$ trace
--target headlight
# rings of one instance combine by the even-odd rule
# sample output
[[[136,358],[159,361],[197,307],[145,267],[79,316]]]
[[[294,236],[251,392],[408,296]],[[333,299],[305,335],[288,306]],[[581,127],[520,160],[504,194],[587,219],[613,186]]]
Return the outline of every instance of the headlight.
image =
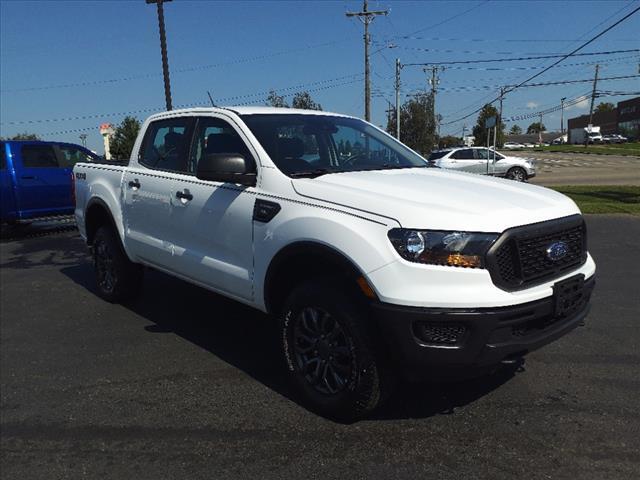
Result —
[[[392,244],[401,257],[408,261],[428,264],[476,268],[484,268],[484,255],[497,238],[499,234],[483,233],[474,233],[450,231],[437,231],[398,229],[393,229],[388,232],[388,236]]]

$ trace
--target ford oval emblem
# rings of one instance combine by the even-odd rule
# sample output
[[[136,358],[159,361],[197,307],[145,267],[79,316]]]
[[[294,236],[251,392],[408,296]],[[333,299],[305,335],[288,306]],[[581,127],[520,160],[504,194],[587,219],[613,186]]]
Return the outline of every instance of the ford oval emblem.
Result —
[[[552,261],[557,261],[565,257],[568,252],[568,247],[566,243],[561,241],[552,243],[547,249],[546,252],[548,258]]]

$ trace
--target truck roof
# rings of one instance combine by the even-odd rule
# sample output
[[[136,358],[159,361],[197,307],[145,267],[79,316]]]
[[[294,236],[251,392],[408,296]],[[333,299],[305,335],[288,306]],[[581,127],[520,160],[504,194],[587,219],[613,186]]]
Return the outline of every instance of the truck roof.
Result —
[[[256,106],[231,106],[227,107],[200,107],[180,109],[162,112],[150,116],[153,119],[188,114],[199,113],[203,114],[210,113],[223,113],[231,111],[239,115],[272,114],[282,114],[315,115],[334,116],[352,118],[352,116],[336,113],[324,111],[288,108],[280,107]]]

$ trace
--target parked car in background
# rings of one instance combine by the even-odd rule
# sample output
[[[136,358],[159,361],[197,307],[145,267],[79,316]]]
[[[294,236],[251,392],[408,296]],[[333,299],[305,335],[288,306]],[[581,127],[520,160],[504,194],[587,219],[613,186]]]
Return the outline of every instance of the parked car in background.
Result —
[[[0,145],[0,198],[1,223],[12,223],[41,217],[72,214],[74,210],[74,198],[72,188],[72,169],[77,162],[90,162],[99,160],[98,156],[82,146],[67,143],[34,141],[2,141]]]
[[[434,165],[442,168],[487,175],[503,177],[522,182],[536,175],[535,163],[532,159],[510,156],[506,156],[485,147],[471,147],[440,150],[431,153],[427,160]]]
[[[511,150],[516,149],[520,149],[524,148],[524,145],[516,142],[505,142],[503,146],[504,149]]]
[[[602,138],[602,143],[623,143],[627,142],[627,138],[621,135],[617,134],[611,134],[609,135],[603,135]]]

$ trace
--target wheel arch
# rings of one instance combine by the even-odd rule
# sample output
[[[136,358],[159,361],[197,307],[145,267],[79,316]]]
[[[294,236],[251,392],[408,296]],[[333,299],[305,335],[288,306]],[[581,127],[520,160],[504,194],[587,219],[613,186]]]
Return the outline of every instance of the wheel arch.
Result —
[[[92,245],[97,231],[102,225],[108,225],[112,227],[116,233],[120,234],[113,216],[106,202],[98,197],[94,197],[87,204],[85,216],[85,224],[87,243],[88,245]]]
[[[299,241],[283,247],[273,258],[270,263],[265,276],[263,293],[266,310],[273,315],[280,312],[288,294],[294,287],[302,281],[320,276],[334,276],[346,282],[347,286],[360,295],[364,297],[363,288],[359,283],[360,277],[366,280],[360,268],[344,254],[329,246],[311,241]]]

